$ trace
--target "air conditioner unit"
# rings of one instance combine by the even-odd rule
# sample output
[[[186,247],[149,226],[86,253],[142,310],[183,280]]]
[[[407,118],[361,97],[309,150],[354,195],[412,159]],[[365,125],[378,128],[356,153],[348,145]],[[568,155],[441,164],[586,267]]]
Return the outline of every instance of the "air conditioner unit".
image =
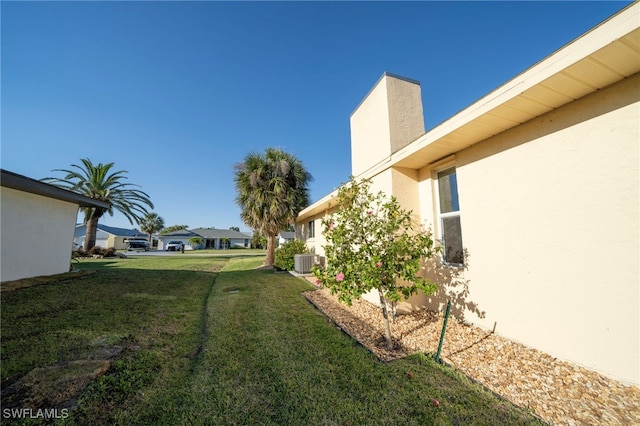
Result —
[[[309,273],[314,264],[315,258],[315,254],[295,254],[294,257],[294,268],[296,273],[300,273],[302,274]]]

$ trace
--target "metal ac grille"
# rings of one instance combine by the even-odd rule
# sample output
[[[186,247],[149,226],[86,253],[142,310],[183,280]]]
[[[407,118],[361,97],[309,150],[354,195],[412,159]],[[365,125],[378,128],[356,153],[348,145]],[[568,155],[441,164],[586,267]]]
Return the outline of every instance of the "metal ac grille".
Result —
[[[296,273],[309,273],[314,264],[315,254],[296,254],[294,257],[294,268]]]

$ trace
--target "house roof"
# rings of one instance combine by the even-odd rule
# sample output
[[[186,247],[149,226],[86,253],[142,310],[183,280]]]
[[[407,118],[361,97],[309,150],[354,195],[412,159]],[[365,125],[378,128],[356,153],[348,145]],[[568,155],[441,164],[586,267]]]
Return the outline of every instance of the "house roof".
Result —
[[[46,183],[15,173],[0,168],[0,186],[55,199],[76,204],[82,207],[98,207],[108,209],[111,205],[106,202],[93,199],[77,193]]]
[[[177,237],[188,238],[202,236],[191,231],[185,229],[183,230],[179,230],[170,232],[165,234],[161,234],[158,236],[159,238],[170,237]]]
[[[190,231],[195,233],[202,237],[210,239],[220,238],[239,239],[244,239],[251,238],[251,236],[247,234],[238,231],[227,229],[211,229],[198,228]]]
[[[109,234],[114,235],[118,237],[133,237],[148,238],[148,234],[135,229],[130,229],[113,227],[98,223],[98,229]],[[87,225],[83,224],[76,225],[76,229],[84,228]]]
[[[603,88],[640,72],[640,2],[635,2],[501,86],[385,159],[355,178],[370,178],[391,167],[418,169],[429,165],[457,152]],[[339,191],[335,190],[302,211],[297,220],[301,220],[323,212],[333,204]]]

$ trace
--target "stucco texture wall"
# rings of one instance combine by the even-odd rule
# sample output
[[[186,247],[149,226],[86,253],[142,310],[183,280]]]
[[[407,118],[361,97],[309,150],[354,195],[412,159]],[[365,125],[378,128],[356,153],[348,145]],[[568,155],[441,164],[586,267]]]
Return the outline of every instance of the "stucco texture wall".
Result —
[[[640,383],[640,289],[639,281],[640,237],[639,157],[640,145],[640,75],[630,78],[458,153],[455,157],[458,183],[463,244],[468,252],[467,269],[460,272],[468,292],[464,299],[475,308],[464,313],[466,319],[512,339],[554,355],[606,373],[625,382]],[[422,197],[432,198],[433,185],[429,178],[420,184]],[[426,218],[434,220],[436,211],[423,211]],[[433,205],[425,201],[423,207]]]
[[[4,282],[30,277],[68,272],[70,268],[70,260],[78,205],[4,187],[1,189],[2,211],[0,219],[0,245],[1,249],[0,266],[0,279]]]

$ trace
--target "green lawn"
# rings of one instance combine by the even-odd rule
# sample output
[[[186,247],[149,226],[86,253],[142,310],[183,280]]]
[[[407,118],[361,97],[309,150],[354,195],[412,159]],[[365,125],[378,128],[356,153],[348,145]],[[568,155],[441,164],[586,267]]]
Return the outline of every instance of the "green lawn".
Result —
[[[77,406],[69,418],[58,421],[65,424],[266,425],[476,424],[481,425],[538,424],[537,420],[425,356],[415,356],[385,364],[338,329],[299,294],[313,286],[291,275],[253,269],[263,261],[263,256],[244,257],[230,250],[227,256],[189,256],[83,260],[77,267],[97,270],[96,274],[77,279],[2,293],[2,386],[34,371],[43,376],[57,374],[41,367],[72,364],[64,361],[92,359],[104,348],[123,348],[118,360],[112,363],[107,373],[94,380],[77,400]],[[24,401],[50,409],[55,397],[28,398],[18,392],[3,398],[3,405],[30,408]],[[53,394],[59,394],[65,381],[58,378]]]

